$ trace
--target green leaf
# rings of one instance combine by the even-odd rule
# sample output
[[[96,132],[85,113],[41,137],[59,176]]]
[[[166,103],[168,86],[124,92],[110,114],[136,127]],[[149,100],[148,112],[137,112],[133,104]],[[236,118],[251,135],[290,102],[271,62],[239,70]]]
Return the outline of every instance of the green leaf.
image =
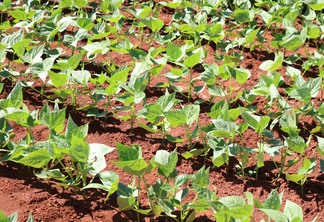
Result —
[[[133,209],[136,201],[136,198],[134,197],[119,197],[118,195],[117,199],[117,203],[119,207],[119,210],[122,211],[129,210]]]
[[[174,127],[178,127],[178,126],[186,124],[187,121],[186,116],[183,110],[183,109],[179,110],[171,110],[167,112],[164,114],[168,122]]]
[[[259,121],[257,130],[255,130],[259,133],[261,133],[268,125],[270,121],[270,117],[268,116],[262,116]]]
[[[302,137],[297,134],[296,132],[292,131],[290,131],[289,136],[290,137],[286,138],[286,141],[288,144],[289,149],[295,152],[300,154],[304,152],[306,150],[307,146],[307,145]]]
[[[40,118],[41,122],[52,130],[54,130],[57,132],[61,132],[64,128],[64,124],[66,111],[66,107],[63,107],[65,108],[59,110],[55,110],[51,111],[48,105],[48,103],[46,103],[43,107],[40,112]]]
[[[167,178],[169,178],[169,177],[175,169],[175,168],[177,164],[178,158],[176,150],[175,150],[171,153],[168,152],[164,150],[158,150],[155,155],[154,157],[154,161],[156,164],[159,170],[159,174],[160,173]]]
[[[82,188],[82,190],[87,189],[100,189],[104,190],[109,193],[108,194],[107,197],[108,197],[112,194],[117,191],[118,187],[119,175],[112,171],[105,171],[99,174],[100,181],[101,179],[102,184],[96,183],[91,183],[86,186]]]
[[[196,172],[192,177],[192,185],[195,190],[198,190],[202,188],[208,188],[209,184],[209,168],[205,169],[205,166],[204,166]]]
[[[43,179],[47,179],[52,178],[57,180],[62,181],[66,180],[67,177],[63,174],[61,173],[59,169],[45,170],[44,168],[43,170],[39,172],[35,172],[34,174],[39,178]]]
[[[283,52],[282,54],[281,52],[278,54],[276,54],[275,59],[274,61],[271,60],[267,60],[262,63],[259,68],[262,70],[264,70],[272,72],[276,70],[281,67],[284,60]]]
[[[248,205],[243,206],[239,207],[238,207],[227,210],[228,209],[221,210],[212,216],[215,216],[216,220],[220,222],[224,221],[250,221],[250,217],[252,213],[252,206]]]
[[[276,189],[275,189],[273,190],[272,190],[266,199],[263,203],[263,207],[261,208],[276,210],[280,210],[281,206],[281,199],[279,195],[278,194]]]
[[[186,125],[189,126],[195,121],[197,121],[198,118],[200,113],[200,106],[198,105],[188,105],[186,106],[181,110],[184,112],[184,113],[186,117]]]
[[[224,120],[219,118],[220,119],[212,120],[214,127],[215,128],[211,131],[209,132],[211,133],[215,136],[221,138],[229,138],[234,136],[238,127],[236,123],[235,122],[227,121]]]
[[[23,98],[22,87],[20,81],[18,81],[10,93],[7,97],[6,99],[0,101],[0,107],[3,109],[11,107],[19,109],[22,106],[23,102]]]
[[[239,196],[225,196],[227,197],[223,197],[219,198],[219,202],[220,202],[229,209],[234,209],[234,208],[246,205],[246,203],[244,199],[245,198],[243,198]]]
[[[12,222],[18,222],[18,214],[19,213],[15,212],[13,213],[9,216],[7,221]]]
[[[263,212],[270,218],[274,220],[276,222],[289,222],[288,217],[283,213],[278,210],[268,209],[259,209]]]
[[[302,184],[302,180],[304,179],[304,175],[302,174],[293,174],[285,173],[286,179],[289,181],[291,181],[298,184]]]
[[[90,144],[89,145],[89,152],[88,163],[90,167],[89,173],[92,175],[96,175],[106,168],[106,162],[105,155],[113,151],[115,149],[113,148],[103,144],[96,143],[92,143]]]
[[[26,21],[27,19],[28,14],[24,11],[20,10],[16,10],[12,11],[9,11],[9,14],[14,18],[20,21]]]
[[[301,207],[293,202],[287,200],[284,208],[284,212],[287,217],[288,217],[289,221],[300,222],[304,221],[303,220],[303,211]]]
[[[72,136],[72,140],[70,149],[69,150],[69,154],[71,157],[73,162],[74,161],[82,163],[87,163],[89,158],[90,149],[89,148],[89,144],[88,144],[85,142],[76,137]]]
[[[118,90],[121,87],[120,84],[126,82],[128,75],[131,69],[132,68],[127,66],[123,66],[113,72],[112,76],[108,79],[109,86],[107,87],[105,91],[109,94],[107,95],[114,95]]]
[[[0,222],[9,222],[9,220],[6,216],[1,210],[0,212]]]
[[[316,136],[318,143],[316,148],[318,153],[323,156],[324,156],[324,138],[322,137]]]
[[[85,139],[88,132],[88,124],[87,124],[83,126],[78,127],[75,123],[71,117],[70,115],[69,117],[66,125],[66,129],[65,136],[66,140],[70,142],[72,141],[72,137],[78,138],[78,139],[83,141]]]
[[[30,166],[36,168],[40,168],[48,164],[48,163],[51,159],[51,158],[48,152],[44,149],[39,149],[41,150],[37,150],[25,156],[18,161],[17,162],[26,166]]]
[[[255,115],[253,115],[243,110],[242,109],[241,114],[243,118],[253,129],[257,130],[259,125],[259,122]]]
[[[214,84],[216,80],[216,76],[218,75],[218,66],[215,64],[203,64],[204,70],[205,71],[201,74],[201,78],[207,85],[211,85]]]
[[[82,70],[74,71],[74,69],[71,73],[71,79],[78,83],[83,84],[81,85],[86,86],[89,81],[89,80],[91,77],[91,75],[89,71],[87,70]]]
[[[318,78],[311,79],[308,81],[307,81],[306,85],[310,90],[310,95],[313,99],[314,98],[317,96],[321,89],[321,85],[323,84],[323,79],[322,77],[318,77]]]
[[[247,10],[237,8],[232,15],[232,16],[237,22],[242,23],[248,22],[250,20],[249,11]]]
[[[148,165],[145,160],[141,159],[135,159],[137,160],[126,161],[114,162],[115,165],[122,168],[124,171],[132,175],[139,176],[143,175],[147,170]]]
[[[194,53],[184,60],[184,65],[190,68],[192,68],[199,63],[200,63],[201,55],[201,51],[196,52]]]
[[[142,154],[141,147],[137,145],[133,145],[132,147],[128,146],[118,143],[116,143],[116,147],[118,152],[119,160],[122,161],[130,161],[140,159],[142,158]]]
[[[299,48],[303,43],[302,38],[298,35],[292,35],[292,36],[285,40],[284,40],[281,42],[280,43],[281,46],[289,50],[294,51],[298,50]]]
[[[324,172],[324,160],[322,159],[320,159],[320,169],[323,174]]]
[[[164,25],[164,24],[163,20],[152,17],[149,19],[142,20],[143,23],[149,27],[152,31],[153,32],[158,32]]]
[[[179,61],[183,55],[183,50],[182,52],[181,47],[178,46],[170,42],[169,42],[166,49],[166,54],[169,60],[170,59],[172,61]]]
[[[259,28],[248,33],[245,38],[245,45],[249,45],[253,43],[260,29],[260,26]]]
[[[239,68],[232,68],[229,66],[226,67],[229,73],[238,83],[244,84],[247,80],[249,77],[250,79],[251,74],[247,69]]]

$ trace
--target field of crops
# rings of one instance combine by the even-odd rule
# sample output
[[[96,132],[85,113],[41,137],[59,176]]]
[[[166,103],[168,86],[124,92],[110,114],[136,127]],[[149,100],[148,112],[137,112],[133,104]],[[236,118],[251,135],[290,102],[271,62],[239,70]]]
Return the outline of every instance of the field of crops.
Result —
[[[30,0],[26,1],[2,0],[0,7],[0,221],[216,221],[223,222],[272,221],[281,222],[324,221],[324,0],[180,0],[166,1],[96,0]]]

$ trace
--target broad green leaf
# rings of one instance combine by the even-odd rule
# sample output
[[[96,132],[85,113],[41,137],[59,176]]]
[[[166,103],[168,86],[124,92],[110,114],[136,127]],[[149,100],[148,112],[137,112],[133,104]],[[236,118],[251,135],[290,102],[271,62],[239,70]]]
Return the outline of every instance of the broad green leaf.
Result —
[[[75,6],[78,8],[85,8],[88,4],[88,0],[73,0],[74,7]]]
[[[108,196],[109,196],[115,192],[116,190],[117,192],[118,186],[119,178],[118,174],[112,171],[104,171],[99,174],[99,177],[106,190],[107,192],[108,190]]]
[[[20,81],[18,81],[15,86],[9,94],[6,99],[0,100],[0,107],[3,109],[11,107],[13,108],[17,108],[17,109],[21,107],[23,103],[23,98],[22,87]]]
[[[322,159],[320,159],[320,169],[323,174],[324,172],[324,160]]]
[[[323,79],[322,77],[318,77],[318,78],[311,79],[308,81],[307,81],[306,85],[310,90],[310,95],[313,99],[314,98],[317,96],[321,89],[321,85],[323,84]]]
[[[15,32],[8,35],[7,35],[1,39],[1,43],[8,48],[10,48],[16,43],[20,41],[24,38],[24,35],[22,29],[19,29],[19,30]]]
[[[167,178],[169,178],[170,174],[174,171],[177,164],[178,158],[176,150],[175,150],[171,153],[168,152],[164,150],[158,150],[155,155],[154,157],[154,161],[156,164],[159,170],[162,174],[164,176]]]
[[[280,43],[281,46],[289,50],[295,51],[299,49],[299,48],[303,43],[302,38],[298,35],[292,35],[292,36],[285,40],[284,40],[281,42]]]
[[[270,117],[268,116],[262,116],[259,121],[258,125],[257,132],[260,133],[267,127],[270,121]]]
[[[204,166],[196,172],[192,177],[192,185],[195,190],[198,190],[202,188],[208,188],[209,184],[209,168],[205,169],[205,166]]]
[[[69,150],[69,155],[71,156],[72,160],[78,162],[83,163],[87,163],[89,158],[90,149],[89,148],[89,144],[81,140],[79,140],[79,138],[73,136],[72,139],[71,146]]]
[[[131,146],[127,146],[120,143],[116,143],[116,148],[118,152],[119,160],[123,162],[124,161],[131,161],[139,159],[143,158],[142,157],[142,152],[140,146],[136,145]]]
[[[163,20],[152,17],[153,18],[147,19],[149,18],[142,20],[143,23],[149,27],[152,31],[153,32],[158,32],[164,25],[164,24]]]
[[[303,179],[304,179],[304,175],[302,174],[293,174],[285,173],[286,179],[289,181],[291,181],[298,184],[301,184]]]
[[[106,168],[106,162],[105,155],[113,151],[115,149],[113,148],[103,144],[96,143],[92,143],[90,144],[89,145],[89,152],[88,163],[90,167],[89,173],[92,175],[95,175],[99,173]]]
[[[64,128],[64,124],[66,111],[66,107],[63,107],[65,108],[59,110],[55,110],[51,111],[47,103],[43,106],[43,107],[40,112],[40,119],[42,123],[51,129],[56,131],[57,132],[61,132]]]
[[[205,149],[194,149],[196,148],[192,149],[189,151],[185,152],[181,154],[185,159],[188,159],[196,156],[200,156],[202,154],[207,150]]]
[[[212,216],[215,216],[216,220],[220,222],[232,221],[250,221],[250,216],[251,218],[253,208],[249,205],[245,205],[245,206],[236,207],[229,210],[227,209],[222,210],[218,211],[218,212]]]
[[[14,49],[15,53],[19,56],[23,56],[25,53],[26,48],[29,44],[31,41],[31,39],[23,39],[20,41],[15,43],[12,48]]]
[[[49,72],[50,82],[54,87],[58,88],[66,84],[67,84],[68,80],[68,75],[64,73],[61,73]]]
[[[175,98],[175,93],[170,94],[166,93],[166,94],[158,98],[156,103],[157,103],[161,105],[161,109],[163,112],[167,112],[168,111],[175,105],[179,103],[179,100]]]
[[[60,172],[60,169],[56,169],[48,170],[43,169],[43,170],[39,172],[35,172],[34,174],[39,178],[44,179],[48,179],[52,178],[57,180],[62,181],[66,180],[67,176],[66,176]]]
[[[312,1],[313,0],[309,0],[304,2],[309,5],[314,11],[320,11],[324,8],[324,4],[322,0],[318,0]]]
[[[324,156],[324,138],[317,136],[316,136],[318,143],[317,147],[316,147],[319,154],[323,156]]]
[[[223,165],[228,163],[229,159],[229,155],[225,152],[225,149],[213,149],[213,154],[212,161],[214,166],[219,167]]]
[[[88,124],[78,127],[75,123],[71,117],[70,115],[69,117],[66,126],[65,138],[70,142],[72,141],[72,137],[75,137],[79,139],[79,140],[83,140],[85,139],[88,132]]]
[[[72,7],[73,1],[71,0],[62,0],[59,2],[59,6],[63,8],[71,8]]]
[[[300,222],[304,221],[303,220],[303,211],[301,207],[297,204],[288,200],[287,200],[284,208],[284,212],[287,217],[288,217],[289,221]]]
[[[194,53],[184,60],[184,65],[190,68],[192,68],[199,63],[200,63],[201,56],[201,52],[199,51],[195,53]]]
[[[131,69],[132,68],[127,66],[123,66],[113,72],[112,76],[108,79],[109,85],[106,89],[105,91],[109,94],[107,95],[114,95],[117,91],[118,93],[118,89],[122,87],[121,86],[120,84],[126,82],[128,75]]]
[[[241,114],[243,118],[253,129],[257,130],[259,125],[259,119],[256,118],[256,116],[249,113],[243,110],[242,109]]]
[[[183,55],[183,50],[182,52],[181,47],[178,46],[170,42],[169,42],[166,49],[166,54],[171,61],[179,61]]]
[[[283,53],[280,52],[279,54],[276,54],[275,59],[274,61],[270,60],[267,60],[261,64],[259,68],[262,70],[264,70],[272,72],[276,70],[282,66],[282,61],[283,63],[284,59]]]
[[[237,8],[232,15],[233,18],[240,23],[244,23],[249,21],[250,20],[249,11],[247,10]]]
[[[0,210],[0,222],[9,222],[9,220],[5,214]]]
[[[8,222],[18,222],[18,214],[19,213],[16,212],[12,213],[12,214],[8,216],[8,220],[5,221]]]
[[[78,24],[80,28],[88,30],[88,31],[92,29],[94,25],[94,24],[90,18],[79,18],[77,21]]]
[[[197,121],[198,118],[200,113],[200,106],[198,105],[188,105],[186,106],[181,110],[184,112],[184,113],[186,117],[186,125],[189,126],[192,124],[193,124],[193,122]]]
[[[5,111],[8,114],[3,117],[7,120],[12,121],[13,121],[18,124],[25,127],[30,127],[34,126],[35,120],[36,119],[33,119],[28,110],[23,110],[15,108],[6,108]]]
[[[233,137],[238,129],[238,127],[236,123],[235,122],[227,121],[226,121],[222,119],[215,119],[217,120],[212,120],[214,127],[215,128],[211,131],[209,132],[211,133],[215,136],[221,138],[228,138]]]
[[[291,131],[290,130],[289,137],[285,139],[288,145],[289,149],[295,152],[300,154],[304,152],[306,150],[307,146],[307,145],[303,138],[296,133],[297,132]]]
[[[245,83],[248,78],[250,78],[251,74],[247,69],[239,68],[232,68],[229,66],[226,67],[228,71],[231,75],[237,82],[242,84]]]
[[[91,75],[89,71],[87,70],[82,70],[74,71],[74,69],[71,73],[71,77],[74,81],[83,85],[84,86],[86,86],[89,81],[89,80],[91,77]]]
[[[250,32],[246,35],[245,40],[245,45],[249,45],[253,43],[260,29],[260,27],[258,28],[257,29]]]
[[[276,222],[289,222],[288,217],[283,213],[278,210],[268,209],[259,209],[263,212],[270,218],[274,220]]]
[[[48,163],[51,159],[51,158],[48,152],[44,149],[39,149],[41,150],[37,150],[25,156],[19,160],[17,162],[26,166],[28,166],[36,168],[40,168],[48,164]]]
[[[137,159],[135,160],[125,161],[115,162],[113,163],[117,166],[121,168],[126,172],[132,175],[138,176],[142,176],[147,170],[148,165],[145,160],[141,159]]]
[[[119,210],[122,211],[129,210],[133,209],[136,201],[136,198],[134,197],[119,197],[118,195],[117,199],[117,203],[119,207]]]
[[[234,209],[234,208],[246,205],[246,203],[244,199],[245,198],[243,198],[239,196],[225,196],[227,197],[223,197],[219,198],[219,202],[220,202],[229,209]]]
[[[181,174],[176,177],[174,182],[175,186],[177,186],[179,188],[184,185],[186,185],[189,181],[191,177],[189,174]]]
[[[186,124],[187,121],[186,116],[183,110],[183,109],[179,110],[171,110],[167,112],[164,114],[168,122],[174,127],[178,127],[178,126]]]
[[[14,18],[20,21],[24,21],[27,20],[27,16],[28,16],[27,12],[20,10],[15,10],[13,11],[9,11],[9,14]]]
[[[218,66],[215,64],[203,64],[204,70],[205,71],[201,74],[201,78],[207,85],[211,85],[214,84],[216,80],[216,76],[218,75]]]
[[[272,190],[266,199],[263,203],[262,208],[266,209],[279,210],[280,210],[281,206],[281,199],[279,195],[278,194],[276,189],[275,189],[273,190]]]

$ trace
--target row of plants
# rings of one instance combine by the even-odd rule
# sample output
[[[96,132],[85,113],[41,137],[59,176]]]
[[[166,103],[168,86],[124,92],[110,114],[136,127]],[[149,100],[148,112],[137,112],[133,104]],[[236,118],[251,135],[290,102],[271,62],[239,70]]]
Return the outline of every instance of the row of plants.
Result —
[[[69,0],[59,1],[30,1],[24,2],[5,0],[0,3],[1,19],[0,65],[1,91],[6,88],[4,79],[10,80],[13,88],[6,98],[0,101],[1,154],[0,161],[12,161],[34,168],[36,176],[43,179],[55,179],[62,187],[72,187],[78,190],[97,188],[107,192],[107,199],[112,193],[117,192],[117,201],[121,210],[135,210],[138,214],[175,217],[175,212],[180,212],[179,220],[192,220],[197,212],[212,210],[217,221],[250,220],[255,206],[276,221],[302,221],[301,209],[288,200],[284,211],[279,213],[282,195],[272,192],[268,198],[269,203],[259,203],[250,193],[246,193],[246,200],[241,197],[218,197],[209,183],[209,168],[203,167],[194,174],[178,174],[176,170],[178,155],[189,158],[202,155],[210,159],[215,167],[228,166],[230,157],[238,160],[237,170],[242,177],[251,176],[258,178],[258,170],[263,167],[265,158],[272,158],[278,172],[277,176],[299,184],[303,187],[310,173],[319,166],[324,172],[324,162],[322,158],[310,158],[305,155],[311,140],[317,141],[317,156],[324,157],[324,105],[319,102],[323,99],[324,53],[323,3],[319,0],[315,1],[222,1],[212,0],[204,1],[140,2],[106,1],[94,2]],[[151,160],[144,160],[139,145],[128,146],[116,143],[120,161],[113,163],[134,177],[133,184],[122,184],[117,173],[112,171],[103,171],[106,167],[105,156],[115,149],[103,144],[87,144],[86,139],[89,125],[77,126],[71,117],[67,115],[66,105],[70,105],[76,111],[86,111],[89,118],[102,118],[106,120],[111,116],[129,122],[131,129],[142,127],[154,136],[173,143],[175,147],[186,143],[187,151],[183,152],[159,150]],[[256,84],[251,85],[251,70],[244,68],[244,52],[271,54],[274,50],[273,59],[263,61],[258,68],[263,71]],[[32,88],[47,101],[40,110],[29,110],[23,101],[24,90]],[[313,117],[315,125],[307,138],[303,137],[298,123],[305,116]],[[38,141],[33,138],[33,127],[44,124],[49,130],[48,140]],[[257,147],[248,147],[242,140],[248,129],[259,136]],[[14,140],[12,122],[26,128],[27,133],[24,139],[18,142]],[[147,93],[151,88],[157,88],[165,93],[153,103],[149,103]],[[211,125],[202,125],[199,120],[202,113],[201,106],[207,104]],[[160,178],[152,185],[147,185],[144,176],[157,169]],[[209,52],[208,47],[215,47],[215,63],[206,63]],[[264,114],[255,105],[258,98],[264,98],[266,105]],[[144,189],[148,199],[146,208],[141,208],[140,193]],[[130,61],[123,65],[118,65],[115,58],[119,56],[130,56]],[[183,137],[172,136],[172,130],[182,128],[185,133]],[[156,76],[164,76],[165,81],[151,85]],[[160,18],[161,13],[171,13],[170,20],[166,21]],[[89,104],[78,104],[79,97],[89,98]],[[247,172],[246,168],[252,159],[256,169]],[[34,86],[37,81],[43,82],[40,89]],[[95,66],[99,72],[88,69],[89,65]],[[93,183],[94,177],[99,177],[101,183]],[[297,166],[298,170],[292,174],[290,169]],[[188,201],[189,193],[196,197]],[[21,71],[17,70],[17,66],[26,67]],[[315,52],[306,50],[311,45]],[[298,53],[304,49],[305,57]],[[277,204],[269,206],[274,199]],[[201,66],[203,71],[196,71]]]

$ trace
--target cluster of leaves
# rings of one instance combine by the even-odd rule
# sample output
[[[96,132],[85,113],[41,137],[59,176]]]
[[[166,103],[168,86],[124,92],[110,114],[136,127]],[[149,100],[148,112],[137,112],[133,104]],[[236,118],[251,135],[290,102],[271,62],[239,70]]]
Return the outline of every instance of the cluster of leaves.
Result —
[[[127,185],[120,183],[117,173],[110,171],[101,171],[106,168],[105,155],[115,149],[102,144],[87,144],[86,139],[89,125],[77,126],[70,116],[65,124],[66,108],[60,109],[60,105],[71,105],[74,110],[85,110],[90,118],[106,118],[111,115],[124,121],[129,121],[131,129],[136,125],[176,145],[187,144],[189,150],[181,154],[186,158],[202,155],[211,159],[214,166],[218,167],[229,164],[229,159],[233,157],[239,161],[237,169],[244,179],[247,174],[258,176],[258,169],[264,166],[266,156],[272,157],[278,170],[278,175],[303,186],[311,172],[319,165],[324,173],[324,105],[313,102],[323,100],[324,54],[324,5],[321,0],[285,1],[266,0],[254,1],[227,1],[215,0],[193,1],[182,0],[138,3],[126,6],[122,0],[110,1],[67,0],[61,1],[30,1],[24,2],[5,0],[0,3],[0,91],[4,86],[4,79],[9,79],[14,86],[7,98],[0,101],[0,161],[13,161],[36,169],[35,174],[40,178],[57,180],[62,186],[85,189],[98,188],[108,192],[108,196],[117,191],[120,210],[132,209],[141,214],[165,215],[175,218],[174,211],[181,211],[181,220],[191,220],[198,211],[213,210],[217,221],[248,220],[252,214],[253,200],[247,193],[248,204],[240,197],[217,198],[215,192],[209,190],[208,169],[203,168],[192,175],[177,174],[176,168],[178,153],[159,150],[149,164],[142,158],[141,147],[116,144],[120,161],[114,164],[134,176],[134,183]],[[274,50],[274,58],[262,62],[258,69],[263,71],[255,85],[250,85],[251,70],[244,68],[244,52],[271,54]],[[279,208],[267,208],[268,204],[256,204],[269,218],[280,217],[279,221],[299,221],[302,216],[289,213],[296,206],[289,201],[283,213],[277,213]],[[32,88],[48,101],[40,110],[30,110],[23,102],[23,88]],[[316,126],[310,132],[308,138],[302,137],[298,122],[305,116],[313,117]],[[37,124],[48,127],[49,135],[47,141],[35,141],[32,130]],[[11,121],[26,128],[28,134],[19,142],[13,141]],[[147,102],[146,90],[152,87],[159,88],[166,93],[153,104]],[[249,128],[260,138],[256,147],[247,147],[242,139]],[[200,122],[201,104],[207,104],[211,107],[208,113],[211,124],[203,127]],[[152,186],[146,185],[145,176],[157,168],[161,178]],[[318,158],[308,158],[305,153],[312,139],[317,141]],[[142,183],[144,183],[149,203],[149,209],[141,209],[140,196]],[[113,58],[117,55],[130,55],[131,61],[120,66]],[[208,47],[215,45],[215,62],[207,63]],[[266,101],[265,113],[261,113],[255,105],[260,97]],[[185,131],[185,137],[173,137],[171,131],[179,127]],[[173,12],[169,22],[159,18],[162,11]],[[252,157],[255,163],[255,170],[246,172],[246,167]],[[166,81],[152,85],[151,80],[157,76],[163,76]],[[77,99],[86,96],[92,101],[88,104],[79,104]],[[186,198],[190,192],[196,197],[190,203]],[[33,86],[36,81],[42,81],[41,90]],[[288,170],[293,166],[300,166],[295,174]],[[101,183],[92,183],[94,176],[99,176]],[[275,137],[274,129],[280,129],[281,135]],[[96,71],[87,69],[89,65],[97,67]],[[316,73],[313,77],[307,75],[310,70]],[[208,96],[204,99],[195,99],[203,94]],[[315,52],[306,50],[311,44]],[[204,70],[197,74],[198,65]],[[144,50],[144,45],[149,45],[150,49]],[[17,65],[26,69],[22,70],[16,69]],[[279,165],[275,160],[277,155],[280,160]],[[171,69],[166,68],[168,63],[172,65]],[[304,57],[299,53],[304,49]]]

